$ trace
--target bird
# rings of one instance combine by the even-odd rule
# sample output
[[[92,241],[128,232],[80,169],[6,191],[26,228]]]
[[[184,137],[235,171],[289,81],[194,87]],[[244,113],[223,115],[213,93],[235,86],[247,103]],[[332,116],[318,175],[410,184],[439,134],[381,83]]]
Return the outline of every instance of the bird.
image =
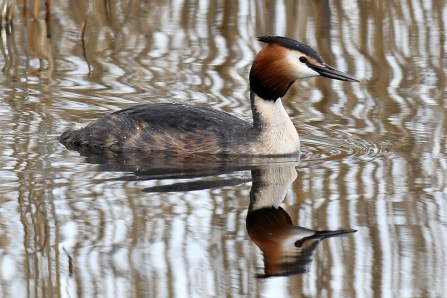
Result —
[[[61,134],[58,139],[68,149],[82,151],[88,150],[97,153],[110,152],[114,153],[127,152],[190,154],[258,155],[292,155],[300,153],[300,141],[298,133],[283,105],[281,99],[297,79],[320,76],[348,82],[360,82],[356,78],[327,64],[312,47],[290,38],[279,36],[262,36],[257,39],[266,45],[256,54],[249,73],[250,98],[253,121],[249,122],[228,113],[208,107],[195,105],[167,103],[148,103],[120,110],[98,119],[84,126],[77,125]]]

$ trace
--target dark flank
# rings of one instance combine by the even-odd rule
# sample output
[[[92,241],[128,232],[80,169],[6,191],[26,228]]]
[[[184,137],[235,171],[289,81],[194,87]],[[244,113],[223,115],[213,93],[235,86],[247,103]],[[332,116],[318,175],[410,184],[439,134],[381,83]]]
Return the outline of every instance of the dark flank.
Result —
[[[142,151],[146,152],[165,151],[179,153],[191,152],[196,153],[210,152],[216,154],[237,149],[237,143],[244,139],[249,140],[253,129],[251,124],[227,113],[205,107],[199,106],[172,104],[145,104],[119,111],[99,119],[79,129],[75,128],[65,132],[59,137],[59,141],[69,149],[89,148],[97,152],[105,150],[116,152],[127,151]],[[241,147],[241,154],[245,149]]]

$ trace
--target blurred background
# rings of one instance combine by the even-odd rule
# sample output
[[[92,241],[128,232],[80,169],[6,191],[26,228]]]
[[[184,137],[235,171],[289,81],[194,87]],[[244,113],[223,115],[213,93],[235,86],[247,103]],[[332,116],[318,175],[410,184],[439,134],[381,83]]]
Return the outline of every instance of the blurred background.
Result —
[[[445,0],[372,1],[214,0],[129,0],[74,1],[1,0],[0,61],[0,297],[402,297],[442,297],[447,291],[447,225],[447,155],[446,140],[447,118],[447,4]],[[66,149],[54,139],[71,125],[87,122],[120,109],[147,102],[175,102],[215,107],[250,121],[248,74],[251,62],[261,46],[256,37],[263,35],[279,35],[294,38],[315,48],[327,63],[358,78],[362,83],[346,83],[319,78],[296,81],[283,101],[302,138],[301,161],[250,161],[245,166],[206,173],[207,181],[234,181],[204,188],[200,177],[173,175],[184,167],[184,160],[168,159],[173,173],[161,180],[159,172],[144,176],[137,168],[139,157],[123,160],[97,160]],[[246,225],[253,169],[270,169],[274,163],[297,168],[297,179],[282,179],[286,197],[277,199],[295,225],[317,230],[357,229],[356,233],[326,240],[317,247],[304,273],[280,277],[256,278],[265,273],[264,253],[248,236]],[[195,182],[202,187],[182,189],[173,186]],[[208,170],[213,161],[192,164]],[[153,168],[154,159],[144,163],[146,170]]]

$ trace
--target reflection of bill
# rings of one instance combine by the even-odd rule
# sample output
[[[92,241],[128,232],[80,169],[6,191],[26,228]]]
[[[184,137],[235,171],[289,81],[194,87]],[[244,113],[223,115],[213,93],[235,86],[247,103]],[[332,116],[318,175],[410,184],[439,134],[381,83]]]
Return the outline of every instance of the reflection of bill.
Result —
[[[252,241],[260,248],[263,253],[264,258],[265,274],[259,277],[284,276],[306,273],[311,257],[318,244],[323,240],[332,237],[343,236],[357,231],[355,230],[316,231],[293,225],[292,220],[285,210],[279,206],[285,196],[287,189],[296,177],[295,167],[286,167],[252,171],[253,185],[250,194],[251,201],[246,221],[246,225],[248,233]]]

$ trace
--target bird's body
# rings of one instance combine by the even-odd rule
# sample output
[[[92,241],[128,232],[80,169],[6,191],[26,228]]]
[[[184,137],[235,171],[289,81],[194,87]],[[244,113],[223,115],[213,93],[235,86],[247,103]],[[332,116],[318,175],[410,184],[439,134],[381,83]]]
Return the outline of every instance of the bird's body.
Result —
[[[252,100],[260,104],[259,110],[270,110],[268,114],[271,119],[264,117],[263,121],[277,121],[276,125],[258,126],[227,113],[214,109],[202,106],[171,104],[145,104],[118,111],[91,123],[82,128],[70,130],[61,135],[60,139],[67,144],[74,144],[78,147],[90,147],[94,149],[106,148],[114,152],[127,151],[164,151],[180,153],[192,152],[197,153],[224,154],[256,155],[283,154],[293,153],[299,151],[299,139],[295,128],[286,113],[280,101],[268,102],[256,98]],[[263,112],[259,112],[261,119]]]
[[[296,79],[321,75],[348,81],[358,80],[327,65],[312,48],[288,38],[264,36],[259,39],[269,44],[255,57],[250,73],[250,98],[253,115],[252,123],[243,120],[224,112],[201,106],[173,104],[145,104],[118,111],[95,121],[83,127],[75,127],[63,133],[58,139],[69,149],[91,149],[96,151],[107,150],[115,152],[132,151],[154,152],[163,151],[185,154],[192,153],[246,155],[266,155],[293,154],[299,152],[300,148],[298,133],[283,107],[281,99]]]

